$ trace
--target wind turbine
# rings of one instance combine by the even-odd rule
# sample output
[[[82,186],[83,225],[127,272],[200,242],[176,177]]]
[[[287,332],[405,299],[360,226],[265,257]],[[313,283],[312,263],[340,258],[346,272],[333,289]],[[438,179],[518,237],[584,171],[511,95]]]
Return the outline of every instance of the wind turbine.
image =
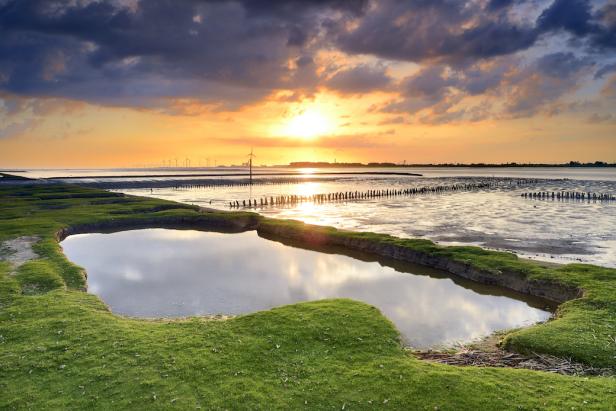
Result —
[[[247,155],[249,158],[249,165],[250,185],[252,185],[252,163],[253,157],[256,157],[253,152],[253,148],[251,148],[251,152]]]

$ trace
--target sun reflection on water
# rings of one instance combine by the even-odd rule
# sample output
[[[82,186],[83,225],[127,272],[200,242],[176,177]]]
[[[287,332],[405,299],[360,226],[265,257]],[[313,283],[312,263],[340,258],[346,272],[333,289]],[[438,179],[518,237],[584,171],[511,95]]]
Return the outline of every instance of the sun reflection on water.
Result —
[[[300,174],[309,176],[314,174],[316,170],[315,168],[301,168],[298,170],[299,174]]]
[[[294,188],[295,194],[302,196],[306,196],[306,197],[321,193],[323,189],[321,183],[317,182],[302,182],[304,183],[297,184]]]

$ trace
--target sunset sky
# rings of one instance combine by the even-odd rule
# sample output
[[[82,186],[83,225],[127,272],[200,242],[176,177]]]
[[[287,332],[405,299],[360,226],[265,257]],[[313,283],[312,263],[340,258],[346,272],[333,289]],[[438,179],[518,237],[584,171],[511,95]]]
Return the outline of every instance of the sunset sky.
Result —
[[[58,1],[0,0],[0,167],[112,167],[181,164],[189,157],[191,165],[240,164],[254,146],[257,164],[280,164],[292,161],[382,161],[423,163],[446,162],[516,162],[616,161],[616,5],[615,1],[553,0],[374,0],[176,0]]]

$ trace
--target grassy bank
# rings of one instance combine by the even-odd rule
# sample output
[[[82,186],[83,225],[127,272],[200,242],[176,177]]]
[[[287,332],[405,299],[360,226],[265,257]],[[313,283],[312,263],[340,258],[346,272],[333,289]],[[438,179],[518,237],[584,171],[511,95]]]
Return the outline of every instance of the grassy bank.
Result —
[[[249,213],[202,213],[196,207],[153,199],[121,196],[101,191],[61,185],[29,187],[0,187],[0,242],[27,235],[40,237],[34,248],[40,258],[22,265],[14,272],[8,263],[0,261],[0,408],[69,408],[290,409],[374,409],[514,409],[609,409],[616,394],[616,381],[612,378],[576,378],[523,370],[455,367],[429,363],[412,358],[400,347],[398,333],[390,322],[371,306],[348,300],[330,300],[292,305],[223,321],[196,318],[179,321],[147,321],[122,318],[110,313],[99,298],[83,292],[86,282],[83,271],[64,258],[55,235],[70,226],[86,228],[188,225],[225,231],[236,231],[249,227],[283,224],[301,235],[321,230],[321,239],[358,236],[377,242],[393,242],[475,265],[496,275],[508,269],[528,278],[556,282],[585,290],[584,298],[564,303],[558,320],[510,334],[505,342],[513,349],[562,354],[599,366],[616,367],[616,321],[616,271],[585,265],[572,265],[554,268],[519,260],[510,254],[491,252],[472,247],[439,247],[424,240],[405,240],[368,233],[356,233],[265,219]]]
[[[280,232],[296,241],[323,246],[328,244],[378,252],[382,250],[398,253],[408,250],[420,255],[420,260],[455,262],[469,269],[476,269],[495,282],[506,275],[531,286],[536,284],[545,288],[554,287],[557,291],[570,290],[559,294],[581,294],[580,296],[559,306],[557,320],[518,331],[507,335],[504,341],[506,347],[524,353],[536,352],[571,358],[594,366],[616,368],[616,270],[585,264],[554,265],[522,259],[511,253],[493,251],[471,246],[440,246],[428,240],[420,239],[403,239],[384,234],[354,232],[327,227],[311,226],[298,221],[265,219],[260,222],[259,230],[266,232]]]

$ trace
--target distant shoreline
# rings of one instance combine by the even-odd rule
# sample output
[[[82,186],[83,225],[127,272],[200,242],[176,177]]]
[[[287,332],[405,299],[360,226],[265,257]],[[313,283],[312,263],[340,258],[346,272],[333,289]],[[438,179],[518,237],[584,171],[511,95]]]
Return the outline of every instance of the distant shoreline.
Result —
[[[427,167],[440,168],[444,167],[451,168],[616,168],[616,163],[595,162],[591,163],[585,163],[573,162],[558,164],[528,163],[529,164],[517,163],[501,163],[497,164],[481,163],[472,163],[468,164],[462,163],[421,164],[406,164],[384,163],[337,163],[315,162],[293,162],[286,165],[278,165],[272,167],[289,168],[378,168],[383,168],[387,167],[398,168],[412,168]]]
[[[503,169],[530,168],[566,169],[611,169],[616,168],[616,163],[595,162],[591,163],[585,163],[573,162],[558,164],[530,163],[526,164],[518,163],[501,163],[497,164],[481,163],[400,164],[390,163],[338,163],[316,162],[294,162],[284,165],[265,165],[253,166],[253,176],[260,176],[259,171],[264,171],[270,169],[347,169],[351,168],[362,169],[388,168],[393,169],[441,168],[458,169],[486,169],[490,168]],[[154,167],[132,168],[94,168],[90,169],[82,168],[60,168],[4,169],[0,169],[0,177],[5,179],[20,177],[14,173],[24,174],[22,178],[33,172],[42,171],[70,171],[97,170],[103,173],[107,171],[142,172],[150,171],[152,173],[139,175],[100,175],[64,176],[56,175],[41,177],[29,177],[31,178],[54,179],[119,178],[134,177],[175,177],[180,176],[189,177],[248,176],[247,166],[229,165],[231,166],[220,165],[215,167]],[[360,171],[355,172],[341,171],[339,172],[330,172],[325,174],[374,174],[378,172]],[[381,171],[380,174],[397,174],[416,175],[420,174],[399,170],[401,171]],[[267,172],[266,175],[285,175],[289,173],[281,173]],[[227,174],[232,170],[244,172],[243,173]]]
[[[46,177],[40,178],[43,180],[53,180],[57,179],[68,180],[99,179],[106,178],[120,179],[125,178],[158,178],[179,177],[183,178],[188,177],[249,177],[251,174],[247,173],[224,174],[216,173],[202,173],[200,174],[164,174],[130,175],[117,175],[75,176],[68,176],[64,177],[60,176]],[[310,176],[327,175],[385,175],[408,176],[422,176],[422,174],[407,172],[398,172],[394,171],[380,172],[337,172],[311,173]],[[251,173],[253,177],[273,177],[296,176],[302,176],[302,173],[288,173]]]

